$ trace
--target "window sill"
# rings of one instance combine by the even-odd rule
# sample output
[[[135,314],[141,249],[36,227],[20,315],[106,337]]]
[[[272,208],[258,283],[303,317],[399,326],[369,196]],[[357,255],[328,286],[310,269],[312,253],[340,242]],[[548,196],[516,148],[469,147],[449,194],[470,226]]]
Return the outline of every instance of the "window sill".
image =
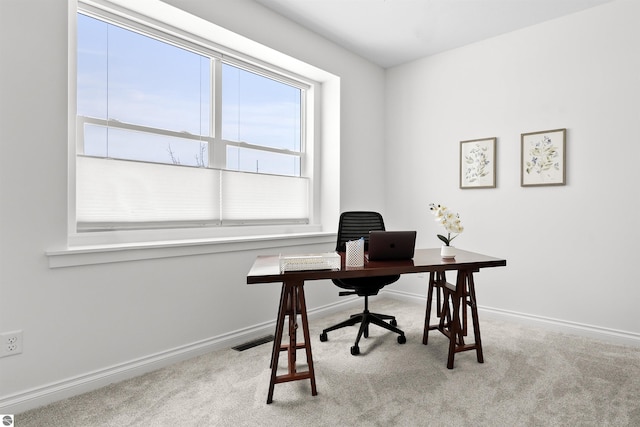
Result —
[[[79,246],[57,250],[49,250],[45,252],[48,258],[50,268],[58,268],[132,261],[228,252],[278,248],[282,247],[317,244],[335,243],[336,232],[314,232],[308,233],[209,239],[199,239],[145,243],[137,243]]]

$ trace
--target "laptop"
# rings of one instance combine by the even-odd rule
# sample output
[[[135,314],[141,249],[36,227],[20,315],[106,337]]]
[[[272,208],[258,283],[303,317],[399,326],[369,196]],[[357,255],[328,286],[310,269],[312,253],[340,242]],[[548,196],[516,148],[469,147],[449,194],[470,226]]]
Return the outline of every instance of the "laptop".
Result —
[[[367,259],[371,261],[396,260],[408,260],[413,258],[414,254],[416,235],[416,231],[370,231],[369,236],[368,252]]]

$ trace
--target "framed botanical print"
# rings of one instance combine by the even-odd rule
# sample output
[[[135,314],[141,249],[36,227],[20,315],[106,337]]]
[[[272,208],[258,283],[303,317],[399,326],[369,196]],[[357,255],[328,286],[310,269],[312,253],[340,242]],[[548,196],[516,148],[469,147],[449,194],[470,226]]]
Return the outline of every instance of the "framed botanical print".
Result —
[[[496,188],[496,137],[489,138],[463,141],[460,142],[460,189],[481,188]]]
[[[556,129],[554,130],[526,133],[521,134],[521,186],[565,185],[566,171],[566,129]]]

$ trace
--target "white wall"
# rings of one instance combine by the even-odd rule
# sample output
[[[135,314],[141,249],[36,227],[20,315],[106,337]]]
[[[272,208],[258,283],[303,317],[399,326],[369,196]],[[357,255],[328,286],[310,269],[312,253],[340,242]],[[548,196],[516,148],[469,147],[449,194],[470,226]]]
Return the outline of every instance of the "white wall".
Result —
[[[638,102],[640,95],[640,2],[622,0],[387,70],[386,134],[388,167],[387,194],[387,215],[390,225],[418,228],[420,246],[439,246],[435,235],[442,232],[427,208],[430,202],[442,203],[459,212],[466,230],[453,243],[461,248],[506,258],[508,267],[484,271],[476,278],[480,306],[523,314],[528,317],[557,319],[559,323],[617,334],[640,343],[639,282],[635,274],[640,230],[636,223],[640,197],[636,181],[640,151],[640,108]],[[520,133],[567,128],[567,185],[554,187],[520,187]],[[459,141],[497,136],[497,189],[459,189]],[[421,280],[406,275],[396,289],[407,292],[423,292]]]
[[[273,322],[280,290],[278,284],[246,286],[246,274],[258,253],[309,252],[332,249],[333,244],[287,247],[267,247],[224,253],[51,269],[44,251],[66,246],[67,231],[67,84],[68,60],[67,19],[75,10],[66,0],[1,0],[0,5],[0,145],[0,216],[0,331],[24,330],[24,354],[0,359],[0,413],[14,413],[167,363]],[[348,178],[340,190],[342,209],[361,207],[383,209],[384,176],[367,174],[368,168],[383,169],[384,70],[245,0],[219,0],[203,2],[172,0],[172,4],[341,77],[341,162],[332,166]],[[306,285],[307,303],[312,310],[338,300],[336,288],[325,281]],[[366,165],[357,154],[366,149],[369,155]]]

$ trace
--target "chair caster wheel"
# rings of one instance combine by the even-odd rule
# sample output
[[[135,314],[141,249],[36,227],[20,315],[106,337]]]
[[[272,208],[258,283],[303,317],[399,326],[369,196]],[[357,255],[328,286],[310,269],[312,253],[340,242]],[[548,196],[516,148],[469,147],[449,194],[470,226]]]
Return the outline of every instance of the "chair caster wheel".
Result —
[[[406,339],[405,335],[399,335],[397,339],[397,341],[399,344],[403,344],[406,343]]]
[[[396,319],[391,319],[389,323],[393,326],[395,327],[397,326],[397,322]]]
[[[359,348],[358,346],[352,346],[351,349],[351,354],[354,355],[354,356],[359,354],[360,353]]]
[[[329,339],[328,338],[327,334],[323,332],[323,333],[320,334],[320,340],[321,342],[325,342]]]

